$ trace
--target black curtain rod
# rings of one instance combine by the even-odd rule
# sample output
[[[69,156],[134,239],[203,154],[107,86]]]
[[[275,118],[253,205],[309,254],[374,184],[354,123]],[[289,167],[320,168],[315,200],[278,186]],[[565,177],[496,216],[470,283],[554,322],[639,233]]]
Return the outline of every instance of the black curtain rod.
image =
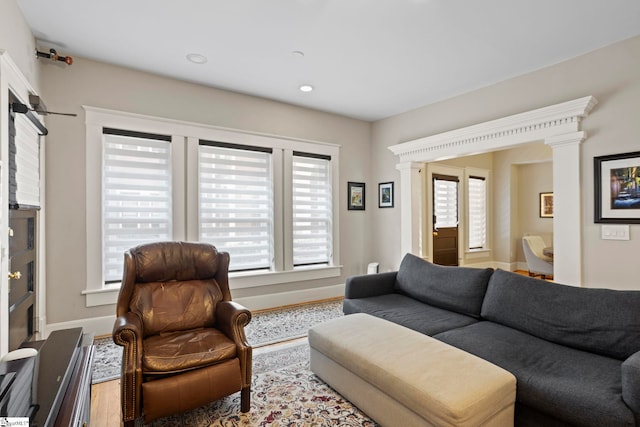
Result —
[[[38,118],[28,106],[24,104],[17,102],[13,102],[11,105],[11,110],[16,113],[26,114],[26,116],[33,124],[38,130],[40,135],[44,136],[48,134],[47,128],[42,124]]]

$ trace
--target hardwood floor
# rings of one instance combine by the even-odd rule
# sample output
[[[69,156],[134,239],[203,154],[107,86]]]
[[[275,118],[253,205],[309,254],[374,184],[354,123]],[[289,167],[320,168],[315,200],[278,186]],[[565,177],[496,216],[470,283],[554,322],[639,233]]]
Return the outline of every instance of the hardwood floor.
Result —
[[[92,427],[116,427],[122,425],[121,418],[120,393],[120,380],[114,380],[92,385],[91,396],[91,417],[90,419]]]

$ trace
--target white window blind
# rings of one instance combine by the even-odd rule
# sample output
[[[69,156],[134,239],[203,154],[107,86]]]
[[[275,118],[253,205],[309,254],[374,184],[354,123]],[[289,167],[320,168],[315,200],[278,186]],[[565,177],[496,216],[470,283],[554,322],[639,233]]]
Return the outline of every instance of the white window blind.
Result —
[[[136,245],[150,242],[172,240],[172,196],[171,153],[170,137],[109,129],[105,128],[103,133],[103,278],[106,284],[122,280],[123,256],[124,251]]]
[[[433,178],[433,206],[435,218],[434,228],[439,228],[456,227],[458,224],[458,182],[452,180]]]
[[[273,252],[273,195],[271,150],[251,147],[205,141],[200,141],[199,152],[199,237],[200,241],[211,243],[220,250],[230,252],[230,271],[241,271],[271,269],[274,257]]]
[[[469,249],[479,249],[486,247],[487,218],[486,199],[486,182],[485,178],[479,177],[469,177],[468,186],[468,205]]]
[[[20,206],[40,207],[40,176],[39,171],[40,159],[39,133],[24,114],[15,114],[15,146],[16,150],[15,155],[15,203]]]
[[[293,161],[292,203],[293,217],[293,262],[295,267],[320,264],[329,264],[332,257],[332,201],[331,170],[330,157],[322,156],[316,156],[294,152]]]

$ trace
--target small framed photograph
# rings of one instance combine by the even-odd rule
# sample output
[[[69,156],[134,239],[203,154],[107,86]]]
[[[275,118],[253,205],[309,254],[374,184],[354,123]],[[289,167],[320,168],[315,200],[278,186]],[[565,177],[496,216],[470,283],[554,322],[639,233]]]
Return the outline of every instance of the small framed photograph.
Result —
[[[394,182],[389,182],[385,183],[379,183],[378,187],[379,187],[378,199],[379,203],[378,202],[379,208],[394,208]]]
[[[553,200],[553,192],[546,192],[544,193],[540,193],[540,218],[553,218],[554,209]]]
[[[348,182],[348,210],[365,210],[365,183],[355,182]]]
[[[595,200],[595,208],[594,223],[640,224],[640,152],[626,153],[594,157],[594,172],[595,186],[594,190]]]

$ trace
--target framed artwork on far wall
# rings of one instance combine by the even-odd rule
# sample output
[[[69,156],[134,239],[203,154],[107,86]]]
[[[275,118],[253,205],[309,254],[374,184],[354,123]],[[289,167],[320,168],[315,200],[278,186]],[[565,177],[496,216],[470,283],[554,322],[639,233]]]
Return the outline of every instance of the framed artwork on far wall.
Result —
[[[554,209],[553,198],[553,192],[546,192],[544,193],[540,193],[540,218],[553,218]]]
[[[379,183],[378,202],[379,208],[394,208],[394,182],[387,182],[385,183]]]
[[[355,182],[348,182],[348,210],[365,210],[365,183]]]
[[[594,222],[599,223],[640,224],[640,152],[631,152],[626,153],[594,157],[594,203],[595,207]]]

